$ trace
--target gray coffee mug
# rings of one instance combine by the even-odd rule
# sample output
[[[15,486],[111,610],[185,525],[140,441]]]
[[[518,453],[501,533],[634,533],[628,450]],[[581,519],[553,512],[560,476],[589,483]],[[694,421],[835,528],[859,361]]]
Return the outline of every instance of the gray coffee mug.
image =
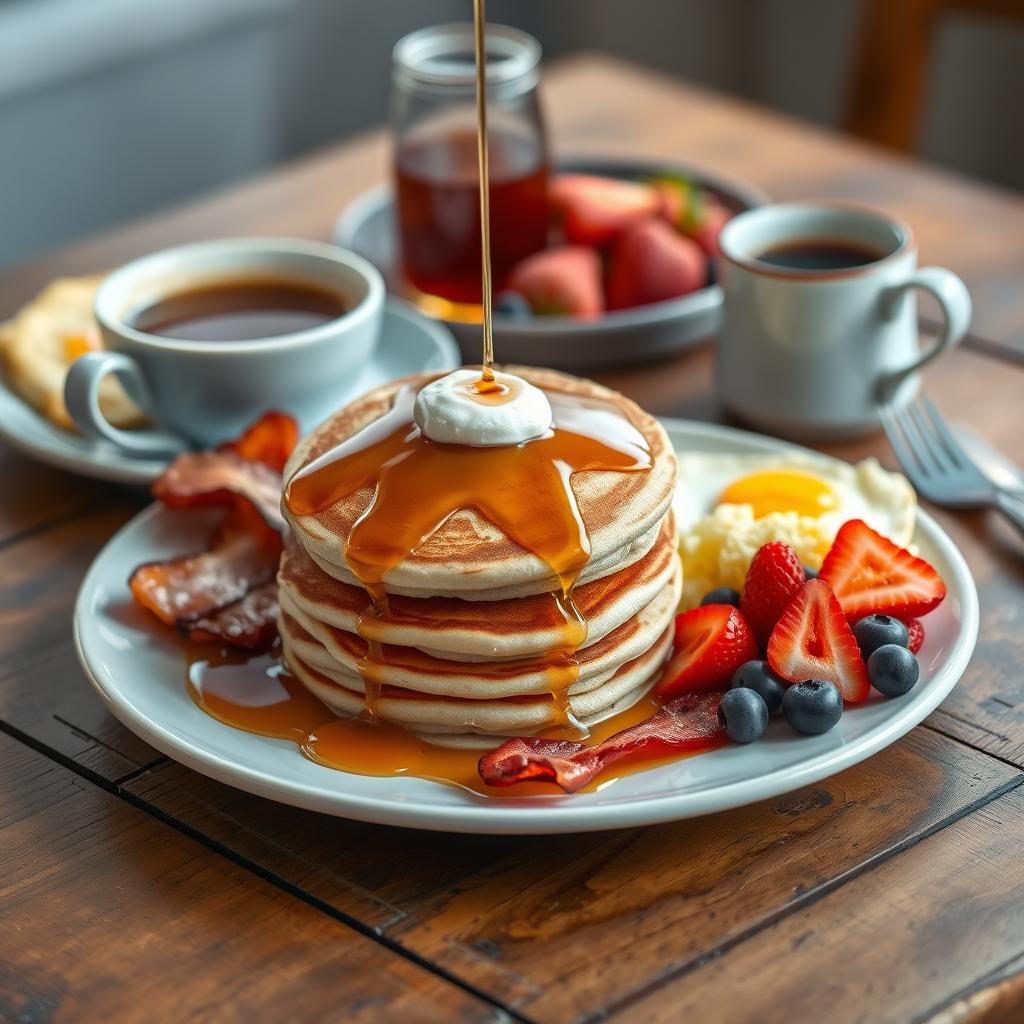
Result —
[[[65,382],[65,401],[72,419],[84,434],[109,441],[129,455],[167,458],[191,447],[209,447],[235,435],[267,409],[292,412],[306,431],[324,418],[348,398],[347,384],[374,353],[382,322],[385,288],[379,272],[362,257],[328,244],[293,239],[229,239],[173,248],[134,261],[107,276],[96,294],[95,311],[107,350],[86,354],[73,363]],[[276,337],[237,341],[196,341],[167,338],[139,331],[130,324],[132,314],[173,293],[226,280],[262,277],[318,285],[341,294],[349,311],[317,327]],[[112,372],[155,425],[153,429],[125,430],[114,426],[103,416],[98,399],[99,383]]]

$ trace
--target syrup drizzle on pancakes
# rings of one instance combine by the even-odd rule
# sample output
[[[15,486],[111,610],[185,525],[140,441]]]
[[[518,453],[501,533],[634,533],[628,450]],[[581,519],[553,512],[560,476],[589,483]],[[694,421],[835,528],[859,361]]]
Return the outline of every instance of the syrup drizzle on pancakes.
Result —
[[[608,403],[549,392],[554,427],[540,437],[518,445],[478,447],[432,443],[412,420],[417,389],[406,387],[397,394],[390,412],[301,469],[288,483],[284,502],[294,516],[314,515],[368,485],[376,489],[372,502],[350,532],[345,553],[347,563],[370,594],[371,602],[356,626],[369,648],[360,665],[367,714],[375,718],[388,667],[383,649],[366,625],[387,615],[386,573],[415,551],[456,511],[471,507],[500,528],[509,539],[550,566],[558,587],[552,595],[564,623],[560,643],[548,653],[545,669],[553,704],[552,722],[578,735],[587,732],[573,719],[568,693],[580,673],[576,653],[586,640],[587,627],[572,598],[572,590],[590,555],[590,544],[570,482],[572,473],[597,470],[629,472],[650,469],[653,461],[645,438],[624,414]],[[485,23],[484,0],[474,0],[478,156],[480,189],[483,359],[480,377],[465,389],[468,397],[482,404],[498,406],[510,398],[510,386],[495,379],[493,368]]]
[[[503,531],[510,540],[548,565],[557,584],[552,594],[563,623],[561,642],[548,655],[546,669],[554,704],[552,721],[574,728],[567,694],[579,671],[575,653],[586,640],[586,624],[573,602],[572,590],[590,555],[590,544],[571,483],[573,473],[591,471],[635,472],[649,470],[653,461],[646,438],[620,409],[606,401],[549,391],[555,423],[545,435],[519,445],[484,447],[434,443],[424,436],[412,418],[417,388],[408,385],[399,391],[389,411],[297,472],[287,484],[284,503],[294,516],[314,516],[364,487],[375,488],[372,502],[350,531],[345,554],[350,567],[372,598],[357,629],[370,646],[361,666],[368,712],[372,715],[387,671],[386,655],[365,624],[387,615],[386,575],[425,542],[456,511],[471,507]]]

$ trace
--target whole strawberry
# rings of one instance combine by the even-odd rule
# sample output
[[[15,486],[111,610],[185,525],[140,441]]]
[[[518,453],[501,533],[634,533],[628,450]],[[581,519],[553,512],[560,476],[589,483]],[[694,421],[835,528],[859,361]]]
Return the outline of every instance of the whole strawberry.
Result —
[[[806,581],[806,574],[797,554],[791,546],[780,541],[773,541],[762,546],[755,555],[748,570],[741,598],[740,609],[753,631],[763,650],[773,630],[794,595]]]
[[[596,250],[585,246],[567,245],[547,249],[527,257],[514,268],[508,280],[508,288],[525,297],[535,315],[564,315],[591,317],[599,315],[604,307],[601,279],[601,260]]]
[[[680,234],[661,218],[650,218],[630,228],[618,239],[612,251],[607,289],[608,309],[621,309],[663,301],[690,293],[706,284],[708,272],[706,257],[696,242]]]

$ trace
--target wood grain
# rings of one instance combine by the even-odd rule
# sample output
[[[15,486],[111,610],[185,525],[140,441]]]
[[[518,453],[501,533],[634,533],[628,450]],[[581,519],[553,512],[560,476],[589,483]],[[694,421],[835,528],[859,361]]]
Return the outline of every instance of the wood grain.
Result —
[[[354,914],[417,953],[538,1021],[565,1022],[599,1012],[627,992],[640,991],[666,973],[693,963],[844,880],[847,875],[892,854],[1023,778],[1019,772],[927,730],[920,730],[864,764],[805,790],[745,809],[643,830],[582,836],[502,839],[415,833],[364,826],[271,805],[169,764],[131,780],[125,788],[147,803],[343,911]]]
[[[481,1022],[508,1019],[483,1002],[260,879],[9,738],[0,736],[0,884],[5,925],[0,930],[0,1021],[242,1021]]]
[[[902,1024],[922,1017],[922,1009],[939,1005],[992,966],[1024,953],[1024,858],[1019,857],[1019,838],[1024,828],[1024,795],[1017,789],[954,823],[901,855],[880,865],[723,953],[697,971],[666,979],[656,990],[612,1015],[613,1021],[655,1024],[703,1018],[712,1007],[717,1019],[736,1024],[819,1020],[825,1011],[830,1024],[861,1022]]]
[[[602,57],[580,57],[549,68],[542,88],[555,147],[559,152],[633,156],[692,162],[711,171],[751,182],[779,199],[831,196],[870,203],[907,219],[918,236],[923,262],[944,264],[965,277],[975,299],[975,332],[998,341],[1024,346],[1024,305],[1019,300],[1019,283],[1024,273],[1024,204],[1018,196],[872,147],[789,118]],[[385,133],[375,131],[267,175],[61,251],[5,275],[0,286],[0,317],[15,310],[55,274],[95,272],[154,249],[186,241],[228,235],[282,234],[326,238],[339,211],[358,193],[388,177],[389,146]]]
[[[100,482],[80,480],[58,470],[49,468],[16,451],[0,441],[0,513],[0,550],[32,531],[41,529],[102,504],[110,493],[110,486]]]
[[[136,510],[133,502],[118,498],[102,510],[48,530],[39,530],[11,545],[0,556],[0,721],[8,728],[105,779],[114,781],[158,760],[160,755],[111,717],[84,677],[73,646],[72,615],[78,588],[89,563],[119,526]]]

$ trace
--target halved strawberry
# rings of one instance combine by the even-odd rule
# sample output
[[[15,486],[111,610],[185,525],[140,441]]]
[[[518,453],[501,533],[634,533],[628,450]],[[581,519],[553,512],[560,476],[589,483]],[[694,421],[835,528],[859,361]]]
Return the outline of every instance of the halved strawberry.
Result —
[[[848,619],[855,621],[870,614],[885,614],[906,620],[925,614],[937,606],[947,594],[945,584],[931,565],[898,546],[872,529],[861,520],[850,520],[841,527],[819,573],[819,578],[828,583],[835,593]]]
[[[925,636],[925,631],[922,623],[916,619],[912,619],[904,623],[907,627],[909,636],[908,643],[908,649],[915,655],[919,652],[923,644]]]
[[[758,658],[759,653],[756,641],[741,613],[731,605],[705,605],[676,616],[675,649],[658,685],[657,694],[666,701],[686,693],[727,688],[735,670],[746,662]]]
[[[628,227],[658,213],[661,207],[661,200],[656,190],[650,185],[586,174],[563,174],[553,178],[549,187],[549,197],[551,205],[562,225],[566,241],[575,244],[602,246],[612,241]]]
[[[762,546],[756,553],[748,570],[741,598],[740,607],[762,647],[766,645],[774,627],[797,591],[806,582],[806,574],[797,554],[792,547],[782,541],[773,541]]]
[[[820,579],[811,579],[800,588],[776,625],[768,642],[767,659],[772,670],[788,681],[794,683],[811,679],[832,681],[839,690],[845,703],[855,703],[866,699],[870,691],[870,684],[856,639],[831,588]]]
[[[539,252],[518,263],[509,276],[508,288],[523,295],[536,315],[568,315],[591,317],[599,315],[604,309],[600,259],[595,249],[579,246],[559,246]]]

